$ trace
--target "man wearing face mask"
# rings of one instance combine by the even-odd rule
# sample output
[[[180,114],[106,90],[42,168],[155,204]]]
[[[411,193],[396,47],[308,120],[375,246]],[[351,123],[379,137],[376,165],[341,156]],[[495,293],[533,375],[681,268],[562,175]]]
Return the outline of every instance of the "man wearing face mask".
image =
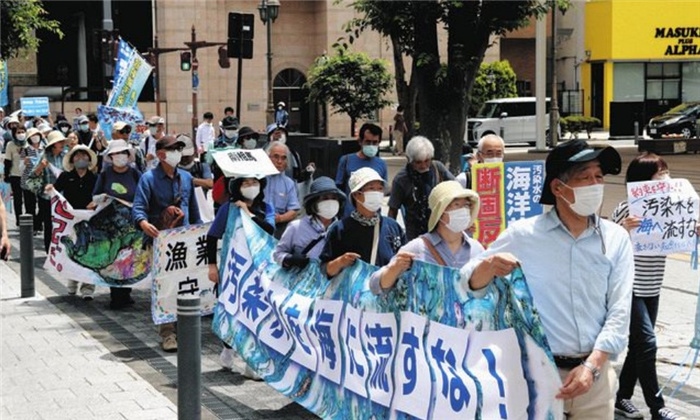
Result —
[[[433,188],[442,181],[453,180],[454,176],[449,171],[442,162],[433,160],[434,152],[434,146],[427,138],[420,136],[415,136],[408,142],[405,152],[408,162],[406,166],[400,170],[393,179],[388,214],[392,219],[396,219],[400,208],[404,209],[403,214],[407,240],[411,240],[428,231],[428,222],[431,211],[428,204],[428,197]]]
[[[361,168],[369,167],[377,172],[385,182],[388,182],[388,173],[386,164],[382,159],[378,157],[379,145],[381,141],[382,134],[382,130],[379,126],[369,123],[365,123],[360,128],[358,141],[361,149],[358,152],[342,156],[339,161],[335,182],[339,189],[347,194],[350,192],[348,184],[349,180],[351,174]],[[345,208],[344,216],[349,216],[354,209],[351,199]]]
[[[365,262],[380,267],[386,265],[406,241],[404,232],[395,220],[381,215],[379,211],[381,207],[384,195],[385,180],[372,168],[361,168],[351,174],[349,181],[350,195],[350,201],[354,202],[355,209],[350,216],[345,217],[331,225],[328,230],[326,243],[320,256],[322,268],[329,278],[336,276],[344,269],[354,264],[356,260],[360,259]]]
[[[497,276],[507,276],[517,265],[521,266],[540,316],[563,384],[556,397],[562,400],[568,419],[613,419],[614,412],[616,376],[609,361],[625,349],[628,339],[634,268],[631,242],[624,228],[597,215],[603,199],[604,174],[618,174],[621,169],[621,157],[613,147],[594,148],[581,140],[572,140],[555,147],[546,158],[546,177],[540,203],[555,206],[545,214],[518,221],[510,226],[492,243],[487,251],[461,269],[462,286],[479,297],[492,292],[491,281]]]
[[[147,169],[153,169],[158,165],[159,161],[156,155],[156,143],[165,136],[165,119],[159,116],[152,116],[148,122],[148,131],[142,140],[139,147],[145,157]]]
[[[78,137],[78,143],[82,145],[88,146],[92,139],[92,133],[90,130],[89,120],[87,116],[81,115],[78,119],[78,121],[76,133]]]
[[[503,140],[500,136],[494,134],[490,134],[482,137],[477,144],[476,163],[498,163],[502,162],[505,154],[505,144]],[[457,175],[456,180],[462,184],[466,188],[471,188],[471,163],[466,170]]]
[[[296,182],[300,198],[306,195],[308,184],[316,170],[315,163],[310,162],[304,167],[299,153],[290,146],[287,142],[287,129],[272,122],[267,128],[268,142],[277,141],[288,146],[288,163],[284,173]]]
[[[279,173],[267,177],[267,184],[264,191],[265,201],[275,209],[275,230],[274,235],[278,240],[282,235],[286,228],[288,223],[295,219],[301,207],[299,203],[297,192],[296,183],[290,178],[284,172],[288,162],[288,150],[287,146],[279,142],[271,142],[267,149],[267,152],[273,164]]]
[[[236,117],[232,116],[226,116],[221,122],[221,131],[219,136],[214,143],[214,148],[218,149],[230,147],[235,147],[238,136],[239,125],[239,121]]]
[[[201,223],[198,205],[194,192],[194,186],[192,177],[187,171],[177,168],[180,162],[185,144],[173,136],[163,136],[156,144],[156,155],[159,162],[155,168],[143,174],[138,183],[132,209],[132,217],[135,225],[151,238],[156,238],[161,230]],[[159,333],[162,339],[161,348],[167,352],[177,351],[177,343],[175,323],[159,325]]]
[[[197,157],[191,138],[183,134],[177,135],[177,140],[183,142],[185,146],[182,152],[182,157],[178,167],[187,171],[192,175],[195,187],[201,187],[207,190],[213,188],[213,178],[210,166],[205,162],[200,161]]]

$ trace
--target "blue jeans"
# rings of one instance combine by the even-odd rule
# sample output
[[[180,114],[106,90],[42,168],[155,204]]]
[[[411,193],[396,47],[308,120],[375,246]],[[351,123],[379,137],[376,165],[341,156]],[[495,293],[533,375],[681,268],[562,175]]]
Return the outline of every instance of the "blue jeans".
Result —
[[[650,409],[652,414],[656,414],[659,409],[665,406],[662,396],[655,396],[659,389],[656,367],[656,359],[657,347],[654,329],[658,312],[659,296],[651,297],[641,297],[633,296],[631,311],[630,334],[629,338],[628,351],[619,379],[619,389],[617,393],[617,400],[630,399],[633,394],[635,385],[638,379],[641,386],[646,404]]]

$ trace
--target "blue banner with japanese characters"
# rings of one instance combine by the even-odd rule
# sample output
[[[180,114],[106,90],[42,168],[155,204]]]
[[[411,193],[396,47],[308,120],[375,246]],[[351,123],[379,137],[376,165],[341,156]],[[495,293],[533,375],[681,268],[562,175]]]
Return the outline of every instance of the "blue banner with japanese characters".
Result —
[[[553,419],[562,418],[562,403],[554,398],[561,383],[527,285],[521,271],[494,281],[483,298],[477,298],[462,288],[458,270],[416,261],[385,296],[373,296],[368,285],[369,277],[377,268],[359,261],[329,281],[315,260],[303,269],[282,270],[270,257],[277,242],[232,206],[223,243],[220,272],[219,297],[214,313],[213,329],[220,338],[235,348],[244,360],[272,387],[325,419],[452,418],[510,419],[516,418]]]
[[[131,108],[136,106],[139,96],[153,68],[139,53],[136,49],[132,49],[125,66],[121,63],[122,57],[119,57],[119,63],[120,70],[115,74],[115,78],[113,84],[113,88],[108,98],[106,105],[117,108]]]
[[[543,190],[545,174],[544,161],[518,161],[504,163],[505,181],[505,212],[507,225],[517,220],[532,217],[543,213],[543,207],[539,202]]]

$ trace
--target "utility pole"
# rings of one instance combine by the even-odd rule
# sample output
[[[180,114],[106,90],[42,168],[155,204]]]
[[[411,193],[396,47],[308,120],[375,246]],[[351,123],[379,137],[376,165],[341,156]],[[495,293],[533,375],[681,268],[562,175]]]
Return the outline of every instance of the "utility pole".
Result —
[[[557,46],[557,27],[556,23],[557,5],[556,0],[552,0],[551,3],[552,6],[551,11],[551,29],[552,33],[551,44],[551,60],[550,64],[551,68],[551,98],[550,121],[549,128],[551,142],[550,143],[551,147],[556,147],[558,143],[558,124],[559,120],[558,109],[556,64]]]

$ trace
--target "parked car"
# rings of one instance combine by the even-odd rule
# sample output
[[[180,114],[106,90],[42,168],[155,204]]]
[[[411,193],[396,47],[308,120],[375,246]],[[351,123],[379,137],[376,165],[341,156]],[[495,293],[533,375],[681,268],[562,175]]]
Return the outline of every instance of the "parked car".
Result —
[[[696,122],[700,116],[700,102],[683,103],[669,110],[662,115],[651,118],[646,128],[647,134],[654,139],[658,139],[665,135],[672,135],[670,134],[680,135],[685,138],[690,138],[697,135],[696,128]]]
[[[536,97],[521,97],[517,98],[506,98],[487,100],[474,118],[467,118],[464,142],[474,145],[485,135],[494,134],[502,136],[505,143],[528,143],[533,146],[536,141]],[[546,128],[548,137],[549,125],[550,98],[546,98]]]

